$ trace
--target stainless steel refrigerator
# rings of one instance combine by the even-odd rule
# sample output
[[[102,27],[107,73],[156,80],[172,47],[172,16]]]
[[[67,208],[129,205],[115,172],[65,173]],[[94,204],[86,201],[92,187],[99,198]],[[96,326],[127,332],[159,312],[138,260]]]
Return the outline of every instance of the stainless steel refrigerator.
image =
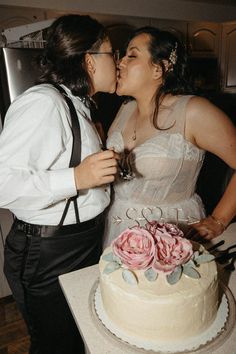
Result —
[[[5,115],[8,108],[10,104],[17,96],[23,92],[28,88],[34,85],[39,73],[35,62],[36,58],[40,53],[42,49],[28,48],[9,48],[5,47],[0,49],[0,111],[2,123],[3,124]]]

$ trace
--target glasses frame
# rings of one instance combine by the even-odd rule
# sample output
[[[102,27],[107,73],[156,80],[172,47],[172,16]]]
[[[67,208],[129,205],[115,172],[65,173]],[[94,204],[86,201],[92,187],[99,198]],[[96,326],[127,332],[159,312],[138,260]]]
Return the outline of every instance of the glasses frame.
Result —
[[[98,55],[102,54],[111,55],[115,61],[116,62],[118,62],[120,58],[120,52],[119,50],[116,50],[112,51],[108,51],[110,52],[106,51],[102,52],[96,51],[88,51],[86,52],[87,54]]]

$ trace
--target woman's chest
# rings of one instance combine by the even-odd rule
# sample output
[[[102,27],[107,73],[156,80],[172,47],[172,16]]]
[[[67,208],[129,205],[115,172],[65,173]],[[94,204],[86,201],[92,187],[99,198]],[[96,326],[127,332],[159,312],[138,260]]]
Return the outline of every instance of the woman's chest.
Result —
[[[195,168],[203,160],[204,152],[185,140],[181,134],[173,134],[163,133],[149,139],[132,150],[128,151],[124,149],[124,144],[121,133],[111,135],[108,141],[108,146],[113,145],[116,150],[120,152],[122,166],[128,166],[136,177],[148,179],[155,179],[159,180],[167,177],[176,174],[176,170],[184,173],[189,169]]]

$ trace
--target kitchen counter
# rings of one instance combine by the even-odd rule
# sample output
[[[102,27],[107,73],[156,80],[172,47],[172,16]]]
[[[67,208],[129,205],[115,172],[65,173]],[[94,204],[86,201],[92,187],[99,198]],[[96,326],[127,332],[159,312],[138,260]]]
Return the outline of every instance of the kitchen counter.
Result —
[[[58,278],[77,325],[83,337],[87,347],[87,351],[92,354],[127,354],[150,353],[155,353],[150,351],[146,351],[133,347],[122,342],[106,330],[97,318],[93,310],[92,301],[93,293],[99,276],[98,265],[85,268],[81,270],[62,275]],[[235,344],[236,342],[236,326],[230,332],[226,331],[214,342],[208,346],[190,353],[203,354],[236,354]],[[224,249],[230,245],[236,243],[236,223],[232,223],[228,228],[221,236],[215,239],[213,243],[218,243],[221,239],[225,239],[225,244],[220,248]],[[229,288],[236,299],[236,270],[230,273],[222,272],[221,276],[223,281]],[[236,300],[232,299],[233,303]]]

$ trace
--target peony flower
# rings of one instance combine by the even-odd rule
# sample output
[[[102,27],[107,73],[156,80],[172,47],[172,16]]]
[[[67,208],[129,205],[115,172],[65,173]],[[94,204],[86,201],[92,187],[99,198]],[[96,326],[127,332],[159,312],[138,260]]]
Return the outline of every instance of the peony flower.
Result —
[[[155,232],[154,237],[156,240],[156,247],[153,265],[152,265],[155,270],[159,273],[165,273],[166,275],[172,273],[177,266],[187,263],[191,257],[193,253],[192,245],[190,241],[182,237],[182,231],[178,232],[176,225],[166,224],[160,228],[158,227]]]
[[[141,269],[146,270],[152,263],[154,258],[155,250],[155,243],[153,238],[149,231],[138,227],[136,227],[131,229],[127,229],[123,232],[112,242],[112,246],[113,252],[116,256],[120,258],[121,262],[126,266],[131,269]]]

